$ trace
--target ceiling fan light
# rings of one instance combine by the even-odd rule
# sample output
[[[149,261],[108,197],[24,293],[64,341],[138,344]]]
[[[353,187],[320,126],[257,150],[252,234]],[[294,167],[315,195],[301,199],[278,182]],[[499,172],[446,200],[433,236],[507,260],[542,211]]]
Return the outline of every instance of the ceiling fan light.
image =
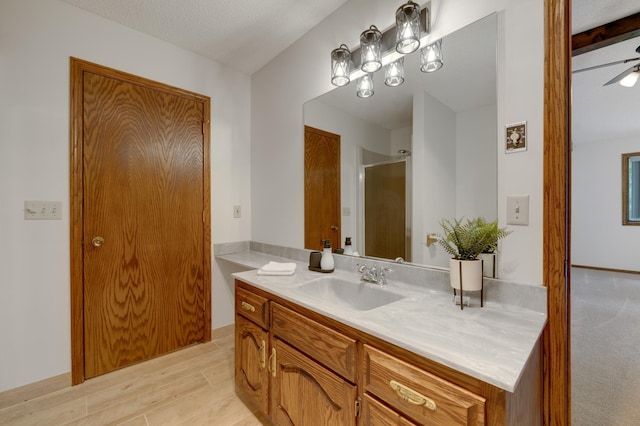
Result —
[[[640,76],[640,71],[636,69],[625,77],[620,81],[620,85],[624,86],[625,87],[634,87]]]

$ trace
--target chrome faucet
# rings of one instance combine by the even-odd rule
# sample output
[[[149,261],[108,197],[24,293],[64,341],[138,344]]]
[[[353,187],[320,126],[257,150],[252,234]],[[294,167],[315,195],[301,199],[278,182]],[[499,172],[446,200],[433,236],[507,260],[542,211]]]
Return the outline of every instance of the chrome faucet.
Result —
[[[362,264],[357,264],[358,268],[358,272],[361,273],[361,281],[363,281],[378,284],[382,286],[387,285],[386,272],[392,272],[392,270],[381,265],[374,265],[370,266]]]

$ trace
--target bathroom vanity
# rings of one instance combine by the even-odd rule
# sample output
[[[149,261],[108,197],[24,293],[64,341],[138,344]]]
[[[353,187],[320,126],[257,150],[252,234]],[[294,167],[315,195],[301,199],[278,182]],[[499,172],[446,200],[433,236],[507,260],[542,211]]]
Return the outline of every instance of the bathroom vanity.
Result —
[[[393,282],[385,287],[360,282],[357,274],[344,271],[327,274],[312,273],[302,263],[294,276],[260,276],[254,271],[235,273],[235,375],[237,394],[249,405],[265,414],[275,425],[541,425],[541,364],[539,338],[547,316],[540,312],[509,309],[502,306],[473,306],[462,311],[452,303],[451,294]]]

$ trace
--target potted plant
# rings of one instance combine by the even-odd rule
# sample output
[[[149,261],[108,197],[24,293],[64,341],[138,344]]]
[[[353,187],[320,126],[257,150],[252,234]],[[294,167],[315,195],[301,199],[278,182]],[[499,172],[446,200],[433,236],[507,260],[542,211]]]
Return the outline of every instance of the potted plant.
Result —
[[[444,234],[438,234],[438,243],[451,257],[450,262],[450,283],[455,295],[458,288],[461,292],[461,309],[462,307],[462,291],[479,291],[483,289],[483,263],[479,258],[480,254],[491,249],[496,250],[498,240],[505,237],[509,232],[498,227],[497,220],[493,222],[487,222],[480,218],[470,220],[462,218],[451,221],[443,219],[440,223]]]
[[[491,232],[487,233],[489,245],[477,257],[483,261],[483,276],[485,277],[496,278],[497,268],[497,263],[498,241],[511,233],[511,231],[507,231],[506,228],[498,228],[497,220],[489,223],[485,222],[482,217],[477,218],[479,226],[489,226]]]

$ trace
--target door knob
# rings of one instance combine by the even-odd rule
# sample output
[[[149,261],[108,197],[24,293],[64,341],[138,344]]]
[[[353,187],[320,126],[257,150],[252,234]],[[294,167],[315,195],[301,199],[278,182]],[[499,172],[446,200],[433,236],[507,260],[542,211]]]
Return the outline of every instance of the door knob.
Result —
[[[105,240],[104,239],[104,238],[100,236],[97,236],[92,239],[92,245],[96,247],[99,247],[103,245]]]
[[[332,225],[331,228],[331,230],[336,231],[338,230],[338,226],[336,225]]]

